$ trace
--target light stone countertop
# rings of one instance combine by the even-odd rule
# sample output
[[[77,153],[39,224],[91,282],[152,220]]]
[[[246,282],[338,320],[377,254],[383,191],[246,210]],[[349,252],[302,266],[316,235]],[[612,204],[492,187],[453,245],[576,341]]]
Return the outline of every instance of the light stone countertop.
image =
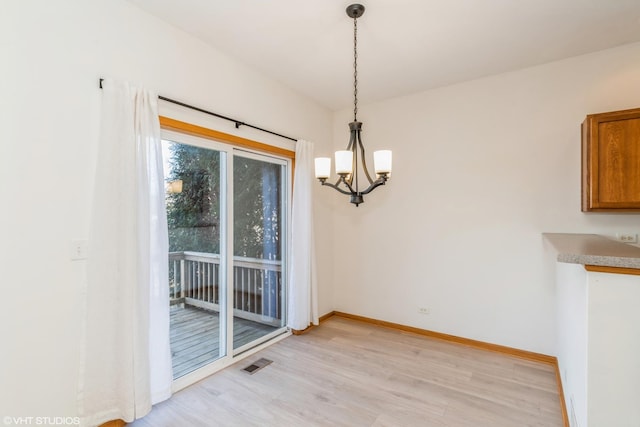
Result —
[[[567,263],[613,267],[618,267],[640,269],[640,248],[627,244],[618,242],[600,235],[590,234],[543,233],[544,238],[554,247],[558,254],[557,261]]]

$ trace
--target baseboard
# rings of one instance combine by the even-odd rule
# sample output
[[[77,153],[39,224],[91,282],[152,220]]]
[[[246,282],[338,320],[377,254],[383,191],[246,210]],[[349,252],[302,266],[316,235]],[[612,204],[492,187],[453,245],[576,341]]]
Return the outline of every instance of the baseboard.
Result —
[[[400,324],[366,317],[337,311],[333,311],[322,317],[321,322],[333,316],[341,317],[372,324],[379,326],[398,330],[462,345],[468,346],[479,349],[498,353],[527,360],[552,365],[555,371],[564,427],[570,427],[568,415],[557,358],[553,356],[485,342],[457,336]]]
[[[456,343],[472,347],[489,351],[496,352],[524,359],[553,365],[556,361],[555,357],[533,352],[471,339],[442,333],[414,327],[351,314],[336,311],[333,315],[337,316],[399,330],[450,342]]]
[[[554,364],[558,391],[563,419],[563,427],[570,427],[568,413],[563,389],[562,380],[560,372],[559,365],[557,359]]]
[[[325,314],[326,315],[320,316],[319,321],[322,322],[328,319],[336,314],[335,310],[330,312]]]
[[[301,335],[306,333],[315,327],[315,325],[309,325],[308,327],[303,330],[299,330],[291,329],[291,333],[294,335]],[[319,317],[319,323],[320,323],[329,318],[335,315],[335,311],[333,311]]]

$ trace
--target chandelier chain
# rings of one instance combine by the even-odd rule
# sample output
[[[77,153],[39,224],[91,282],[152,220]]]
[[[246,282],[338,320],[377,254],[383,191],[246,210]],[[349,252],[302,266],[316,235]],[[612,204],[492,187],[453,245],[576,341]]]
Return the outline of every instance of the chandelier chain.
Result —
[[[358,85],[357,74],[357,56],[358,58],[357,51],[357,18],[354,17],[354,75],[354,121],[357,121],[358,103],[358,90],[357,83]]]

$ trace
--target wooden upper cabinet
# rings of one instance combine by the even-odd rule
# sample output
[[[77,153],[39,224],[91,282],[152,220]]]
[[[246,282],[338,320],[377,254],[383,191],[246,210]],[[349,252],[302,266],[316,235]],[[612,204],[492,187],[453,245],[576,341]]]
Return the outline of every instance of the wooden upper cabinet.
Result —
[[[635,109],[588,115],[582,125],[582,212],[640,212],[640,108]]]

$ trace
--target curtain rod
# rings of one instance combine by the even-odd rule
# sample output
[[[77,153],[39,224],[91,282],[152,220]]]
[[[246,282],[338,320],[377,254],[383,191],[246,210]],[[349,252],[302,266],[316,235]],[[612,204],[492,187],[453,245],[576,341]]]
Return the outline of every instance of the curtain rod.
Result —
[[[162,96],[158,95],[158,99],[174,104],[219,118],[229,121],[234,122],[236,130],[241,126],[245,126],[267,133],[283,138],[293,141],[297,141],[298,139],[287,136],[262,128],[225,116],[184,103],[180,101],[175,100]],[[102,83],[104,79],[100,77],[99,84],[99,88],[102,89],[103,88]]]

